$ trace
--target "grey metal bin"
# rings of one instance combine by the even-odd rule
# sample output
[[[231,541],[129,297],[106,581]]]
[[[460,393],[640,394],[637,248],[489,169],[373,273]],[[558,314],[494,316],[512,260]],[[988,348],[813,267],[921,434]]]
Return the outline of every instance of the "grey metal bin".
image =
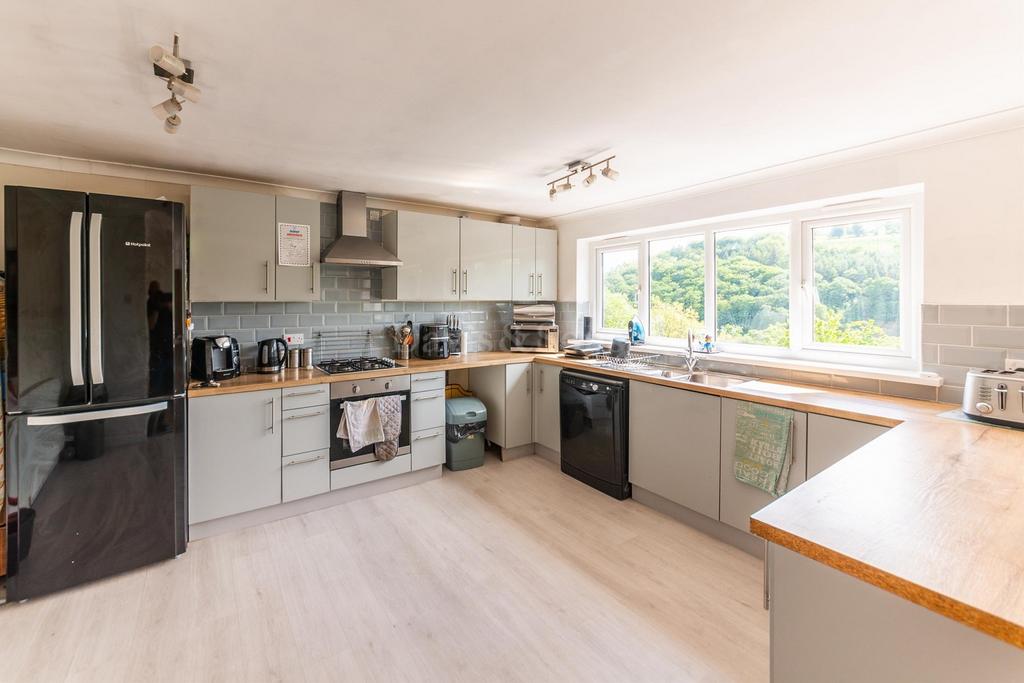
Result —
[[[482,466],[484,459],[484,434],[487,416],[486,407],[479,399],[472,397],[449,398],[445,403],[446,417],[446,465],[451,470],[462,470]]]

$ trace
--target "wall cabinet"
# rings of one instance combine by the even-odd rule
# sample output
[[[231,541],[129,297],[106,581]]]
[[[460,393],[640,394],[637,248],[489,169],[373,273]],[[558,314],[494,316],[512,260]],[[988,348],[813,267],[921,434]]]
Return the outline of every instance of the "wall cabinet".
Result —
[[[191,301],[275,301],[276,258],[275,219],[275,196],[215,188],[192,186],[190,196],[189,246],[189,274]]]
[[[827,416],[811,414],[808,418],[807,439],[807,478],[812,477],[889,430],[885,427]]]
[[[560,422],[559,385],[560,367],[536,363],[532,365],[534,374],[532,385],[533,389],[533,441],[556,453],[560,452]]]
[[[199,186],[192,186],[190,196],[189,247],[189,277],[190,299],[194,301],[311,301],[320,299],[319,269],[320,209],[318,201]],[[310,266],[279,266],[277,235],[279,222],[308,225],[310,229]]]
[[[460,298],[464,301],[507,301],[512,299],[512,225],[464,218],[461,221],[461,279]]]
[[[487,425],[485,435],[488,440],[507,449],[533,443],[532,363],[516,363],[502,366],[492,366],[470,369],[470,387],[487,408]]]
[[[382,298],[403,301],[459,301],[461,289],[460,249],[460,221],[459,217],[419,213],[408,211],[394,211],[385,215],[384,229],[387,242],[394,245],[398,256],[404,264],[400,267],[390,267],[382,269]]]
[[[189,523],[194,524],[281,503],[282,469],[281,430],[281,390],[268,390],[189,399],[188,460]]]
[[[629,481],[637,486],[712,518],[718,518],[719,502],[719,469],[721,442],[720,422],[721,412],[721,399],[713,396],[631,380],[629,402]]]
[[[557,289],[557,231],[517,225],[513,227],[512,269],[513,273],[513,289],[512,296],[515,301],[552,301],[556,299]]]
[[[736,480],[733,467],[735,450],[737,400],[725,398],[722,402],[721,429],[721,497],[720,520],[736,528],[749,533],[749,519],[751,514],[773,502],[775,498],[766,492]],[[806,480],[807,472],[807,444],[808,414],[794,411],[793,456],[786,490],[790,490]]]

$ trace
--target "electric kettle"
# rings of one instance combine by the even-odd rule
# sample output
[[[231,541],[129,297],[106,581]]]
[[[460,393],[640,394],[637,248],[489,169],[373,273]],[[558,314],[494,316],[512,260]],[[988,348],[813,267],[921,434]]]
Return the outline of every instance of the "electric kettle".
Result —
[[[284,370],[288,347],[284,339],[277,338],[275,339],[266,339],[259,342],[257,353],[257,361],[256,368],[258,373],[277,373]]]

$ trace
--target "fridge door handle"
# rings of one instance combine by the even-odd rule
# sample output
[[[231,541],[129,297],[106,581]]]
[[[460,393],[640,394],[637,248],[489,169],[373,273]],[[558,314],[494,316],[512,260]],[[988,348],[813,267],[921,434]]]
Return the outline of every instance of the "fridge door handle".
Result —
[[[84,384],[84,374],[82,360],[82,314],[81,291],[81,240],[83,217],[83,212],[75,211],[71,213],[69,228],[69,340],[70,367],[73,386],[80,386]]]
[[[101,238],[102,214],[94,213],[90,215],[89,238],[90,263],[89,268],[89,291],[90,295],[89,314],[89,327],[90,367],[93,384],[104,384],[102,356],[101,289],[102,278],[101,273],[102,262],[101,257]]]
[[[142,415],[164,411],[169,405],[167,401],[157,403],[130,407],[53,415],[35,415],[27,418],[27,426],[41,426],[56,425]]]

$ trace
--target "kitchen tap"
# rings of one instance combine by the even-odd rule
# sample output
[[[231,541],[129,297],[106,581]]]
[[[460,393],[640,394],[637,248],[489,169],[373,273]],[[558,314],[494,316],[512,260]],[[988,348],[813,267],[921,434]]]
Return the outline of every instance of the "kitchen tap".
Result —
[[[693,374],[697,369],[698,359],[695,355],[694,348],[694,334],[692,331],[688,331],[687,342],[688,340],[687,349],[687,354],[684,358],[688,369],[688,374]]]

